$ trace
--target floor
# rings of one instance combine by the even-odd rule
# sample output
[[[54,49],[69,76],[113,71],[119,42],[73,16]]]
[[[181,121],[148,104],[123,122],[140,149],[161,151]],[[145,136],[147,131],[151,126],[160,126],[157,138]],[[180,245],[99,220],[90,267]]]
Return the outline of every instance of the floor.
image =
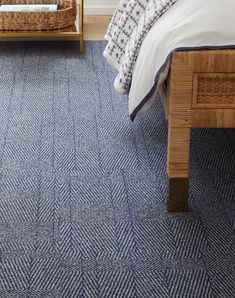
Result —
[[[79,55],[77,43],[60,42],[0,43],[0,269],[0,298],[190,298],[232,298],[235,292],[234,250],[235,244],[234,229],[235,135],[233,130],[192,130],[190,204],[191,211],[187,214],[171,214],[166,212],[167,182],[166,176],[167,140],[167,126],[159,99],[149,112],[138,116],[133,123],[129,120],[127,98],[117,94],[113,88],[113,82],[117,73],[105,61],[102,54],[106,45],[106,41],[87,41],[85,55]]]
[[[103,40],[109,24],[111,19],[111,16],[84,16],[84,39],[87,40]],[[31,40],[35,37],[34,35],[34,31],[33,33],[29,32],[26,33],[27,37],[26,38],[24,34],[17,32],[17,38],[14,32],[5,31],[4,33],[0,32],[1,37],[1,41],[16,40]],[[39,34],[41,40],[41,38],[45,38],[45,34]],[[53,37],[49,37],[49,39],[53,39]],[[37,39],[36,37],[35,40]]]
[[[107,29],[108,25],[110,21],[111,16],[85,16],[84,19],[84,39],[87,40],[100,40],[104,39],[104,36]]]

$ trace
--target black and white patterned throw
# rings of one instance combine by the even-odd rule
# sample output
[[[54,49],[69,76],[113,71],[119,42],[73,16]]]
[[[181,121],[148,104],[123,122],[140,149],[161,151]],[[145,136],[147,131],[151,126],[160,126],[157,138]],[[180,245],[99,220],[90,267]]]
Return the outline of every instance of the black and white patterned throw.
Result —
[[[105,37],[109,41],[104,52],[104,55],[109,63],[119,71],[114,84],[117,91],[122,94],[128,93],[132,77],[134,66],[142,43],[145,37],[151,28],[156,22],[177,0],[119,0],[118,6],[113,16]]]

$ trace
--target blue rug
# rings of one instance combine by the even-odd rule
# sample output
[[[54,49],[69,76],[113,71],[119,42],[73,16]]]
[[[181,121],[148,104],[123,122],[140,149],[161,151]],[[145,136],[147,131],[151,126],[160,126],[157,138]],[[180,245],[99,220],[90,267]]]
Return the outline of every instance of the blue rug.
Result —
[[[235,132],[231,129],[220,130],[204,129],[192,131],[190,203],[191,212],[187,214],[168,214],[166,210],[167,185],[166,164],[167,126],[159,99],[149,112],[136,118],[134,124],[130,121],[127,110],[127,98],[119,96],[113,90],[114,71],[106,64],[102,57],[105,42],[86,42],[86,55],[80,56],[78,43],[0,43],[0,269],[0,298],[124,298],[128,297],[145,298],[210,298],[230,298],[235,296]]]

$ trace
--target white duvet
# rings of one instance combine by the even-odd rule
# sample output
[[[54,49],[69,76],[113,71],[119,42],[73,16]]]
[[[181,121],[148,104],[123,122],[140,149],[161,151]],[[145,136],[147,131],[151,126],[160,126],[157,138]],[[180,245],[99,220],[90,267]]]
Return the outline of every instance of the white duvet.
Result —
[[[140,112],[146,111],[153,103],[156,98],[157,92],[167,76],[169,65],[169,57],[174,51],[182,49],[213,48],[235,48],[235,0],[178,0],[156,23],[149,32],[143,42],[135,65],[129,95],[129,113],[132,119]]]

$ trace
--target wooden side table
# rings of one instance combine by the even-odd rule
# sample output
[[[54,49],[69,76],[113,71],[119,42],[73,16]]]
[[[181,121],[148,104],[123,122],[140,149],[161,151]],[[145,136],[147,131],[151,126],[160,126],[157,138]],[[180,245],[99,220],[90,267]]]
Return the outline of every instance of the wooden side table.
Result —
[[[23,40],[27,41],[32,40],[69,40],[80,41],[80,52],[83,53],[84,51],[84,39],[83,41],[84,35],[83,31],[84,13],[84,0],[79,0],[78,8],[77,19],[74,26],[65,28],[58,30],[51,30],[45,31],[47,30],[39,31],[0,31],[0,41],[16,41]]]

